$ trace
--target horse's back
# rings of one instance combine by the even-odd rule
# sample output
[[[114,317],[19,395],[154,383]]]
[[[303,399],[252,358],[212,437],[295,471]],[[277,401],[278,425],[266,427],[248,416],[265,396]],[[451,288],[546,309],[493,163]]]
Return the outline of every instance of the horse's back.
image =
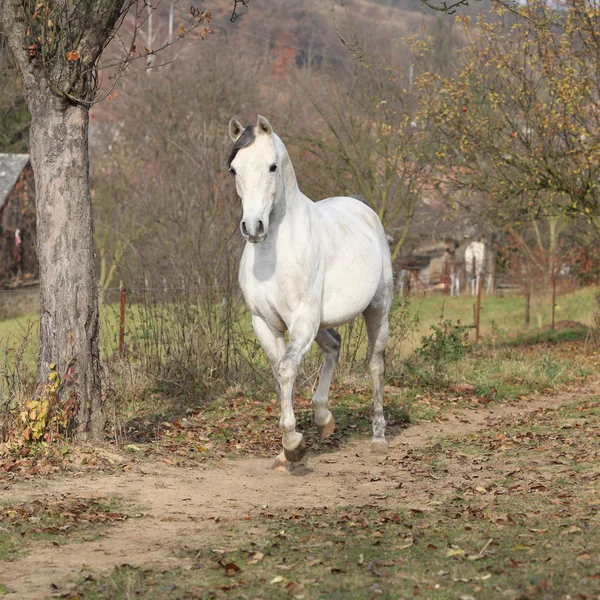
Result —
[[[325,228],[334,239],[338,237],[345,238],[349,243],[354,243],[354,238],[361,240],[367,238],[374,242],[381,253],[382,266],[385,267],[389,264],[391,270],[391,261],[387,237],[379,216],[364,202],[352,197],[333,197],[317,202],[315,206]]]
[[[378,215],[364,202],[358,199],[351,197],[331,197],[315,203],[315,206],[322,217],[327,220],[332,219],[346,221],[349,216],[353,216],[362,221],[384,238],[385,238],[385,233]]]

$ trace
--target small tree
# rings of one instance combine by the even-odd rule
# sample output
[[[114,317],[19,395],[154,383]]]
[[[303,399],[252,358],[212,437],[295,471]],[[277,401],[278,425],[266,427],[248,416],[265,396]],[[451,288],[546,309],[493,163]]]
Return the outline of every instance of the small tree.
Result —
[[[600,54],[600,10],[591,0],[567,0],[564,12],[555,12],[542,2],[535,0],[524,9],[534,22],[556,18],[548,27],[541,28],[527,20],[518,20],[512,25],[497,16],[478,18],[474,27],[467,18],[463,18],[468,44],[460,53],[461,64],[457,76],[444,78],[425,71],[417,81],[424,99],[420,118],[430,133],[435,153],[432,158],[447,182],[455,187],[486,193],[489,200],[489,213],[498,220],[516,223],[527,220],[583,215],[592,219],[600,206],[600,111],[597,104],[600,93],[600,77],[597,67]]]

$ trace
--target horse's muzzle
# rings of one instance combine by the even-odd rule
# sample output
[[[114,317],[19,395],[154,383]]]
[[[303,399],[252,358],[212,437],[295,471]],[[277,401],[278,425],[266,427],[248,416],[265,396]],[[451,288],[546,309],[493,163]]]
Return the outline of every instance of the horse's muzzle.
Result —
[[[240,229],[244,238],[251,243],[259,243],[265,240],[268,234],[266,229],[262,220],[260,220],[253,222],[248,222],[244,220],[240,222]]]
[[[267,238],[268,234],[266,233],[260,236],[249,236],[245,239],[251,243],[258,243],[262,242]]]

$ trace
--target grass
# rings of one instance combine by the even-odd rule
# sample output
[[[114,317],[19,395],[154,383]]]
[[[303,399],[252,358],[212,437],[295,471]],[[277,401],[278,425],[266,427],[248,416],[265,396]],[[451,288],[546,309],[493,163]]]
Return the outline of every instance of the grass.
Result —
[[[597,373],[600,358],[581,336],[565,331],[559,337],[545,336],[521,337],[518,343],[514,340],[479,345],[453,363],[444,366],[441,376],[434,378],[427,357],[397,363],[388,370],[388,384],[385,389],[386,415],[391,432],[401,429],[411,420],[431,420],[448,407],[484,407],[497,402],[513,402],[526,397],[554,393],[570,385],[582,383]],[[175,396],[157,390],[143,401],[134,400],[124,405],[115,422],[115,439],[129,449],[136,460],[158,455],[175,464],[210,461],[220,456],[275,456],[281,443],[278,425],[279,409],[270,373],[266,373],[268,380],[259,389],[248,385],[237,385],[226,388],[224,392],[195,405],[189,403],[185,395]],[[371,381],[363,365],[358,365],[351,375],[338,375],[330,391],[330,406],[338,424],[334,436],[324,441],[318,437],[312,418],[311,401],[316,375],[297,390],[295,411],[299,427],[312,451],[333,451],[352,436],[369,434],[371,426]]]
[[[383,504],[376,498],[366,506],[338,506],[280,511],[257,509],[246,519],[221,525],[238,540],[233,546],[215,548],[211,546],[187,547],[183,538],[177,555],[187,567],[162,571],[119,566],[108,576],[94,575],[78,582],[71,598],[263,598],[334,599],[391,598],[552,600],[562,598],[597,599],[600,585],[600,504],[597,496],[600,416],[599,398],[575,399],[563,408],[497,419],[481,432],[459,437],[445,436],[386,463],[386,470],[398,483],[397,500]],[[433,420],[456,408],[482,408],[498,402],[513,402],[543,393],[555,393],[597,375],[600,359],[595,348],[585,344],[586,328],[502,335],[490,329],[487,341],[446,362],[435,379],[426,356],[394,359],[387,375],[386,412],[390,433],[397,433],[410,420]],[[192,464],[229,456],[273,456],[279,451],[278,408],[271,378],[263,358],[252,354],[253,368],[265,367],[265,381],[223,386],[223,393],[191,405],[186,393],[173,394],[173,387],[140,384],[140,392],[118,407],[113,436],[134,461],[158,458],[172,464]],[[86,499],[78,512],[68,506],[57,511],[50,501],[39,506],[0,506],[0,559],[15,560],[38,538],[60,543],[96,535],[104,525],[127,516],[119,506],[90,509]],[[370,381],[360,361],[337,377],[329,396],[338,427],[332,439],[320,440],[312,422],[310,399],[318,373],[310,361],[297,395],[297,419],[313,452],[330,452],[357,435],[368,435],[371,426]],[[440,298],[422,309],[421,328],[428,318],[437,321]],[[67,513],[104,515],[96,524],[85,515],[70,522]],[[431,476],[431,485],[417,488],[425,473]],[[445,316],[454,319],[457,313],[447,305]]]
[[[498,295],[490,296],[482,295],[481,330],[483,337],[501,334],[514,334],[528,330],[524,323],[525,305],[525,296],[515,294]],[[462,295],[457,297],[441,296],[430,296],[422,298],[411,298],[412,309],[418,313],[420,323],[417,338],[428,333],[430,326],[438,321],[443,305],[445,317],[454,320],[459,319],[465,325],[473,325],[473,306],[476,298]],[[592,301],[597,290],[596,286],[577,290],[571,293],[557,295],[556,321],[573,321],[588,325],[592,323]],[[541,329],[551,324],[551,291],[532,296],[530,329]]]
[[[531,337],[524,334],[518,338],[476,346],[458,360],[445,364],[440,375],[426,357],[412,357],[403,362],[397,370],[390,373],[390,381],[395,387],[389,391],[402,397],[408,403],[413,417],[429,419],[434,418],[438,411],[448,406],[485,406],[496,401],[509,402],[541,394],[552,394],[570,385],[580,383],[597,374],[600,363],[600,356],[595,348],[585,344],[585,330],[576,329],[559,332],[534,333]]]
[[[227,547],[181,547],[178,553],[189,561],[187,568],[159,571],[117,567],[110,576],[81,581],[73,594],[88,598],[126,598],[141,594],[145,598],[205,598],[392,599],[420,597],[443,600],[454,598],[544,600],[572,598],[597,599],[600,586],[600,501],[597,494],[600,414],[599,398],[572,401],[563,408],[504,418],[487,430],[467,438],[447,436],[410,452],[387,467],[389,472],[414,467],[437,475],[438,491],[411,508],[411,500],[381,507],[375,499],[371,505],[276,511],[264,508],[251,513],[250,520],[221,526],[238,541]]]
[[[445,316],[453,320],[460,319],[464,325],[473,324],[473,306],[475,298],[465,295],[454,297],[434,295],[411,298],[411,314],[418,316],[419,324],[415,337],[415,343],[428,333],[431,325],[437,322],[443,306]],[[513,334],[527,331],[523,321],[525,298],[518,294],[483,296],[481,321],[482,335],[487,336],[504,332]],[[160,324],[168,327],[176,317],[174,313],[182,308],[175,304],[171,308],[151,305],[145,307],[138,297],[137,303],[128,304],[126,316],[126,341],[130,345],[146,340]],[[557,297],[556,319],[580,322],[586,326],[592,323],[592,300],[598,288],[589,286]],[[103,353],[107,356],[115,352],[118,347],[119,306],[115,304],[104,304],[100,308],[101,344]],[[39,329],[39,313],[35,312],[15,318],[0,320],[0,340],[9,345],[20,342],[30,323],[34,323],[33,339],[37,340]],[[540,329],[550,324],[551,296],[549,292],[543,295],[533,296],[531,329]],[[242,311],[239,316],[244,333],[252,336],[249,317]],[[188,309],[198,318],[197,307]],[[32,352],[37,349],[33,343]]]
[[[275,399],[273,376],[261,350],[250,332],[248,323],[242,319],[239,326],[246,338],[233,340],[244,364],[227,379],[222,372],[204,373],[210,365],[188,364],[169,356],[177,370],[158,374],[133,350],[126,360],[108,362],[104,380],[104,391],[110,402],[111,438],[136,460],[158,455],[177,464],[209,461],[220,456],[275,455],[281,442],[277,424],[279,407]],[[597,372],[600,358],[591,346],[585,346],[586,328],[579,328],[558,331],[523,332],[516,336],[488,336],[487,341],[446,360],[435,370],[426,356],[389,355],[386,395],[386,413],[391,429],[404,427],[409,419],[433,420],[447,406],[481,406],[553,391],[588,378]],[[299,428],[306,433],[309,446],[318,451],[332,451],[354,434],[367,434],[371,426],[371,383],[363,361],[364,332],[358,327],[354,349],[347,345],[346,364],[340,365],[329,397],[338,425],[336,433],[330,440],[320,441],[314,428],[310,400],[318,379],[320,360],[317,350],[309,357],[299,378],[297,412]],[[442,302],[447,302],[445,317],[456,316],[456,307],[466,307],[471,298],[437,298],[428,298],[419,308],[422,327],[429,318],[436,318]],[[148,324],[144,321],[143,306],[129,307],[128,315],[131,337],[148,335]],[[568,302],[574,306],[593,293],[589,289],[568,296]],[[162,328],[178,315],[157,306],[163,313],[157,317]],[[103,307],[104,324],[116,324],[114,307]],[[518,299],[510,296],[502,305],[508,313]]]

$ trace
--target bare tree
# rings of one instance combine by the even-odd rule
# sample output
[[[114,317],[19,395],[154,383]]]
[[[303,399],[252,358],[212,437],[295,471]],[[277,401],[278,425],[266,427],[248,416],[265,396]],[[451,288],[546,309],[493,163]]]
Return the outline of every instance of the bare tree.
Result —
[[[408,234],[410,225],[430,173],[431,165],[422,158],[426,155],[421,151],[422,133],[413,116],[415,111],[413,98],[384,72],[372,70],[353,74],[349,82],[330,86],[319,96],[311,91],[307,92],[320,119],[314,120],[318,127],[324,122],[325,137],[322,125],[316,133],[305,127],[297,136],[307,154],[319,167],[312,172],[325,170],[328,181],[334,182],[338,193],[358,195],[377,213],[388,231],[394,234],[392,253],[393,258],[399,255]],[[346,93],[346,86],[352,90]]]

